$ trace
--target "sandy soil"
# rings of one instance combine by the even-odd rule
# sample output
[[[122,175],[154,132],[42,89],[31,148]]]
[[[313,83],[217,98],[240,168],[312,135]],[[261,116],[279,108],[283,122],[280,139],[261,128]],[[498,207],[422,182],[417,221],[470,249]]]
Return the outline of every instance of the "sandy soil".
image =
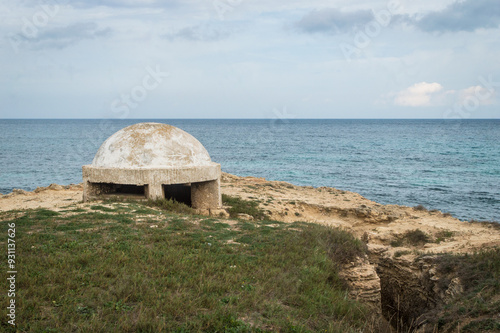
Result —
[[[390,243],[409,230],[420,229],[436,239],[440,232],[446,231],[453,235],[439,242],[428,243],[418,250],[422,252],[470,252],[482,247],[500,246],[500,228],[491,224],[462,222],[455,218],[437,211],[416,210],[410,207],[391,205],[381,205],[367,199],[356,193],[325,187],[317,188],[296,186],[285,182],[269,181],[262,178],[246,177],[239,177],[224,173],[222,179],[222,193],[256,201],[273,219],[286,222],[301,221],[312,222],[345,228],[368,240],[372,251],[382,251],[395,252],[403,249],[391,247]],[[82,204],[82,185],[61,186],[53,184],[45,188],[39,188],[33,192],[17,190],[7,195],[0,195],[0,211],[45,208],[60,210],[72,204]]]
[[[420,229],[435,239],[443,232],[451,232],[452,236],[438,242],[428,243],[418,250],[422,252],[470,252],[483,247],[489,247],[500,246],[500,224],[473,223],[461,221],[453,217],[438,211],[417,210],[411,207],[392,205],[382,205],[367,199],[356,193],[325,187],[318,188],[298,186],[283,182],[273,181],[267,181],[263,178],[245,177],[239,177],[224,173],[222,181],[222,193],[237,196],[251,200],[260,200],[260,206],[267,210],[273,219],[287,222],[298,221],[315,222],[345,228],[353,232],[359,237],[368,238],[371,249],[375,251],[384,251],[395,252],[403,249],[391,247],[390,243],[410,230]]]
[[[50,186],[37,188],[34,192],[29,192],[21,190],[15,190],[11,193],[6,195],[0,195],[0,211],[17,210],[44,208],[55,210],[61,210],[63,207],[82,202],[83,189],[82,185],[75,185],[63,186],[55,184],[51,184]]]

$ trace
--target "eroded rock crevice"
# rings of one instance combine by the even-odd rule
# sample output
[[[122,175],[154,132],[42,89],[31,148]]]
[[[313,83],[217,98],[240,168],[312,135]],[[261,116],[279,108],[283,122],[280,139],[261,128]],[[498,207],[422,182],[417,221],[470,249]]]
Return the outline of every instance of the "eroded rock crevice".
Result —
[[[396,258],[388,256],[381,256],[376,259],[376,271],[380,281],[380,291],[381,313],[397,332],[435,332],[437,319],[436,315],[443,306],[452,300],[463,291],[459,278],[450,279],[438,273],[436,256],[431,255],[414,258]]]

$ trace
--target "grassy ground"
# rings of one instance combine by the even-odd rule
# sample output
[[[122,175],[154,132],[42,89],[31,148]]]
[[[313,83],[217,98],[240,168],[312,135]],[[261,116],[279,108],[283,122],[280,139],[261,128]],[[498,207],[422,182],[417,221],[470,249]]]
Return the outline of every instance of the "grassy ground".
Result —
[[[246,214],[251,216],[257,220],[262,220],[268,218],[267,214],[263,210],[258,207],[258,203],[254,201],[243,200],[243,199],[237,197],[233,197],[228,195],[222,194],[222,200],[224,205],[231,206],[228,210],[231,217],[236,218],[240,214]]]
[[[440,256],[438,260],[438,269],[441,274],[453,277],[459,277],[464,287],[464,292],[456,299],[445,306],[444,313],[438,320],[438,328],[444,328],[448,331],[456,331],[458,324],[458,318],[469,318],[469,323],[460,327],[460,332],[500,332],[500,321],[499,317],[500,311],[500,249],[494,248],[466,255],[457,255],[445,254]],[[445,285],[452,281],[448,279],[443,279],[442,283]]]
[[[292,332],[355,332],[372,329],[371,312],[356,302],[348,299],[346,289],[337,274],[340,264],[365,251],[362,243],[343,231],[322,226],[302,223],[286,224],[274,221],[253,222],[218,219],[168,212],[137,203],[102,203],[85,209],[72,207],[61,213],[43,209],[20,212],[8,212],[0,215],[3,230],[0,236],[1,247],[6,248],[8,223],[16,223],[17,267],[17,330],[23,332],[257,332],[271,331]],[[14,331],[3,319],[0,330],[7,332]],[[7,304],[7,293],[0,293],[2,307]]]

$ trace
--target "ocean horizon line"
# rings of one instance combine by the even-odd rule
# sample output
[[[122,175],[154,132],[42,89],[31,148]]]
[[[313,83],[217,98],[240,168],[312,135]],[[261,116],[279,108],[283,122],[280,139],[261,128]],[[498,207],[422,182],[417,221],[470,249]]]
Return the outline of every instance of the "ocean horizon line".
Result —
[[[273,117],[269,118],[0,118],[0,122],[2,120],[120,120],[124,121],[129,120],[428,120],[451,121],[458,121],[481,120],[500,120],[500,118],[438,118],[299,118],[301,117],[293,118],[284,118]]]

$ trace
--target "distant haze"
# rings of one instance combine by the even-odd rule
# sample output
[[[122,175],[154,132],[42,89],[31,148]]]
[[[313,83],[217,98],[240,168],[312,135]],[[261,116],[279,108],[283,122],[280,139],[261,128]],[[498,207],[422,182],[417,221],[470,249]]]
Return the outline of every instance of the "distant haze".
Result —
[[[343,118],[500,118],[500,6],[497,0],[425,0],[421,1],[399,0],[378,1],[270,0],[125,0],[46,0],[2,1],[0,5],[0,85],[0,118]]]

